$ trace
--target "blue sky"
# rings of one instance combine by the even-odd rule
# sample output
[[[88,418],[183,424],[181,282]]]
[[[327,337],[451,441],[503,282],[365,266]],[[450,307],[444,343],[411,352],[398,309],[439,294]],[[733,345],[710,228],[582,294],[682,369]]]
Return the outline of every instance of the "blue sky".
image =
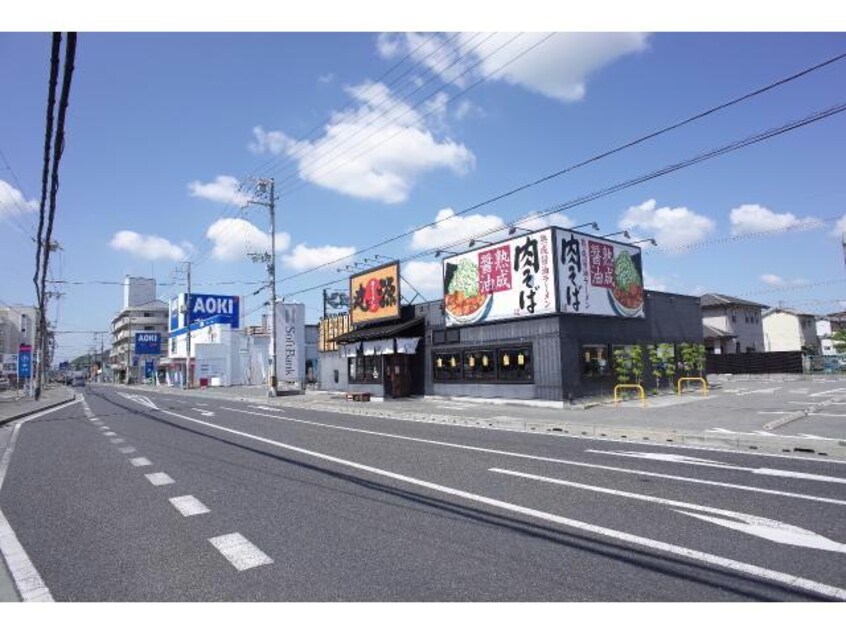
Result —
[[[244,253],[263,248],[269,221],[264,207],[239,208],[237,185],[251,174],[274,177],[277,182],[279,294],[307,304],[306,322],[316,323],[322,311],[320,290],[303,290],[343,278],[334,265],[311,271],[317,264],[346,256],[359,261],[376,254],[399,259],[430,251],[403,266],[403,275],[429,300],[437,297],[439,265],[431,250],[470,236],[846,101],[846,60],[655,139],[459,217],[449,215],[845,52],[844,33],[637,33],[468,33],[431,33],[80,33],[71,98],[54,236],[64,248],[53,261],[54,280],[120,282],[124,275],[155,276],[162,300],[183,288],[164,285],[181,259],[193,260],[194,291],[249,295],[264,277],[263,266],[250,262]],[[660,248],[644,251],[647,288],[683,293],[720,292],[819,313],[838,310],[846,292],[841,234],[846,227],[846,193],[842,186],[846,114],[840,114],[764,142],[571,209],[558,216],[522,221],[523,227],[598,221],[603,234],[627,228],[638,237],[656,237]],[[0,33],[0,152],[0,247],[6,272],[0,279],[0,302],[33,304],[34,235],[38,217],[30,202],[39,198],[50,37],[48,33]],[[106,330],[123,297],[120,285],[63,284],[64,297],[49,310],[60,331]],[[58,361],[87,352],[91,334],[67,334],[59,337]],[[438,219],[442,223],[368,252],[352,253]],[[245,297],[246,310],[258,307],[267,296]],[[247,317],[248,325],[260,321],[258,310]]]

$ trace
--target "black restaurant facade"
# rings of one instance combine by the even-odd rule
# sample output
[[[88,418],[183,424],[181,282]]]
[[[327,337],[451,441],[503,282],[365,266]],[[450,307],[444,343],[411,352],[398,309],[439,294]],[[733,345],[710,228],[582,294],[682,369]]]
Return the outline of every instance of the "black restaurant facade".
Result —
[[[528,233],[443,259],[443,296],[436,300],[401,306],[402,280],[398,261],[355,275],[350,281],[351,313],[321,320],[320,337],[320,388],[332,391],[367,392],[374,397],[449,396],[566,402],[571,399],[611,391],[615,382],[613,354],[616,347],[702,343],[702,324],[699,297],[643,289],[642,254],[637,246],[556,227]],[[388,290],[387,303],[379,292]]]

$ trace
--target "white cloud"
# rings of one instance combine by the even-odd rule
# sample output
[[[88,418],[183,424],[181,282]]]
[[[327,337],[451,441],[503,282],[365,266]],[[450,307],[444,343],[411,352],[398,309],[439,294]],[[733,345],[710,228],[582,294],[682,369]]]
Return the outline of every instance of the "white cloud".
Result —
[[[447,208],[439,211],[435,218],[438,224],[420,229],[412,235],[411,248],[415,250],[433,249],[458,242],[504,226],[504,222],[500,217],[493,215],[482,215],[478,214],[462,216],[456,216],[452,209]],[[490,241],[497,239],[495,233],[483,238]]]
[[[327,73],[327,74],[319,76],[318,78],[318,82],[323,84],[327,84],[332,82],[334,79],[334,74],[332,73]]]
[[[762,281],[769,286],[776,287],[785,287],[805,284],[809,283],[804,278],[796,278],[789,281],[782,278],[777,275],[768,273],[761,276]]]
[[[384,34],[377,40],[377,49],[382,56],[389,59],[409,54],[447,81],[453,81],[460,89],[473,80],[488,76],[490,80],[500,80],[561,101],[575,101],[584,98],[587,78],[622,56],[646,50],[649,35],[641,33],[557,33],[545,41],[547,33],[524,33],[515,38],[515,34],[501,33],[491,37],[487,34],[461,34],[456,38],[450,35],[431,36],[417,33]]]
[[[428,301],[442,296],[443,291],[442,268],[441,262],[435,261],[412,261],[402,264],[402,276],[413,288],[403,289],[403,294],[408,297],[412,297],[415,290],[424,296]]]
[[[133,231],[123,230],[117,232],[108,244],[114,249],[126,251],[138,257],[149,260],[172,260],[176,261],[186,259],[193,248],[189,243],[183,243],[179,246],[162,237],[151,235],[143,235]]]
[[[212,254],[215,259],[226,261],[233,261],[247,258],[249,253],[261,253],[270,252],[271,246],[270,234],[263,231],[248,221],[240,218],[223,218],[213,223],[206,232],[206,237],[214,243]],[[276,252],[285,251],[290,245],[290,235],[281,231],[276,233]]]
[[[835,237],[840,238],[846,233],[846,214],[839,219],[830,233],[830,235]]]
[[[662,292],[667,292],[669,287],[667,283],[664,279],[651,276],[648,272],[644,271],[644,287],[647,289]]]
[[[715,224],[713,220],[684,207],[666,207],[658,208],[655,199],[650,199],[640,205],[631,207],[625,211],[618,224],[620,229],[631,230],[642,230],[655,239],[662,248],[677,252],[683,251],[685,245],[703,240],[714,230]]]
[[[758,204],[745,204],[731,210],[730,219],[732,226],[732,235],[741,235],[765,231],[771,231],[786,230],[801,225],[806,229],[809,224],[814,225],[820,221],[812,216],[801,219],[791,213],[776,213]]]
[[[422,114],[395,97],[384,84],[366,83],[346,89],[356,102],[350,109],[333,114],[321,138],[314,140],[297,140],[280,131],[265,131],[260,125],[253,129],[254,140],[249,146],[254,153],[284,154],[297,161],[300,177],[304,180],[356,198],[379,200],[386,203],[397,203],[405,201],[419,178],[426,173],[438,169],[448,169],[460,176],[472,168],[475,162],[474,154],[463,145],[448,138],[438,139],[431,128],[440,126],[440,117],[436,115],[428,121]],[[433,102],[440,109],[444,100],[436,98]]]
[[[202,183],[199,181],[193,181],[187,185],[191,196],[207,199],[215,202],[227,204],[232,204],[240,207],[245,205],[249,199],[248,193],[240,190],[240,186],[239,182],[235,177],[223,175],[219,175],[212,183]]]
[[[355,247],[349,247],[326,246],[318,247],[309,247],[305,244],[298,244],[290,254],[283,255],[281,259],[284,265],[298,271],[314,268],[328,263],[349,258],[355,253]]]
[[[36,211],[39,207],[38,201],[34,200],[27,201],[21,192],[5,181],[0,180],[0,218],[22,215]]]

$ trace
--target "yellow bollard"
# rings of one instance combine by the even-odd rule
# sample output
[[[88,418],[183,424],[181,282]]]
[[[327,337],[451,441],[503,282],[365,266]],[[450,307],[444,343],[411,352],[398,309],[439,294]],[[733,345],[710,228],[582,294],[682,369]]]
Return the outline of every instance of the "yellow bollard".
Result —
[[[618,389],[637,389],[639,392],[643,407],[646,407],[646,401],[645,392],[642,386],[637,384],[619,384],[614,387],[614,403],[616,407],[621,399],[618,398]]]
[[[677,387],[677,394],[681,396],[682,382],[686,382],[695,381],[701,382],[703,392],[703,396],[707,396],[708,391],[707,384],[706,380],[701,377],[683,377],[678,380]]]

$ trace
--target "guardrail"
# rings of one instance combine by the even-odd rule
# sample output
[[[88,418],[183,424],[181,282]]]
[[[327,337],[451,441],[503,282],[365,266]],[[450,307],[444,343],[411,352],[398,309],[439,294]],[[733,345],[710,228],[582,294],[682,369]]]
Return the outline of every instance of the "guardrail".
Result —
[[[677,385],[677,394],[681,396],[682,384],[684,382],[701,382],[704,397],[707,396],[708,391],[707,382],[704,378],[700,377],[683,377],[678,380]]]
[[[623,389],[635,389],[639,391],[643,407],[646,407],[646,401],[645,392],[642,386],[637,384],[619,384],[614,386],[614,403],[616,407],[621,399],[618,398],[618,390]]]

